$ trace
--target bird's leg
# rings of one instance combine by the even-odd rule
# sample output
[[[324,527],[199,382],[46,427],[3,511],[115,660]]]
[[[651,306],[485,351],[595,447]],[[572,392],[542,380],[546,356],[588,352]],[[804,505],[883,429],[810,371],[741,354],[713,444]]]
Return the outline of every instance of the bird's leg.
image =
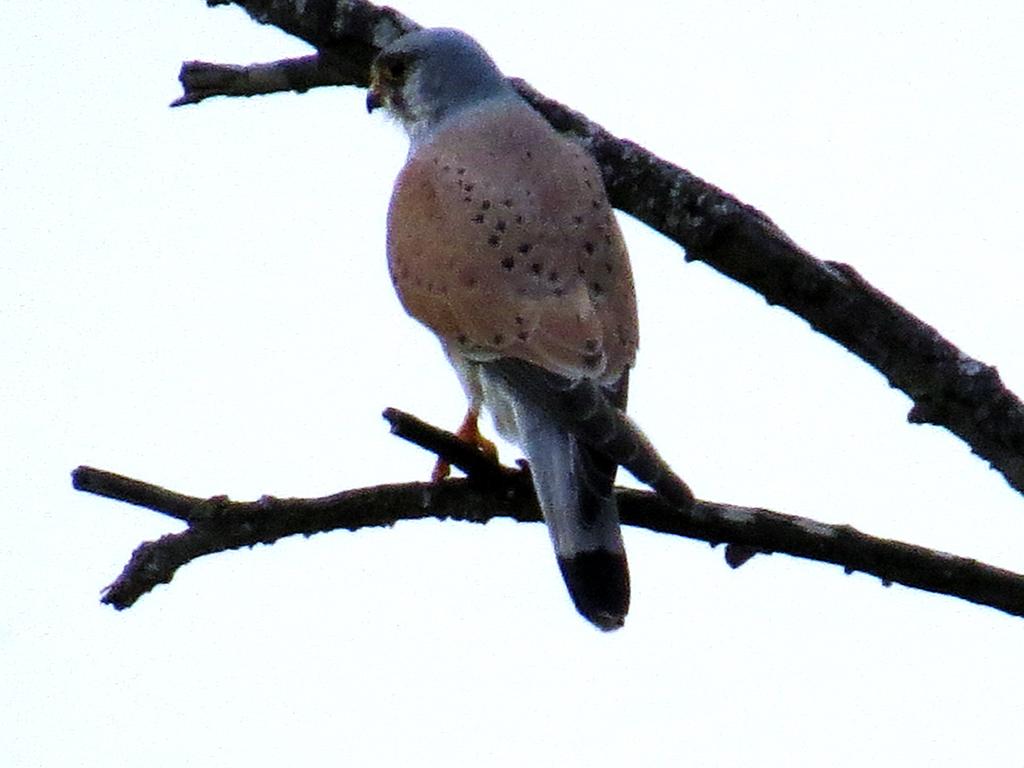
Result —
[[[495,444],[483,437],[478,428],[479,409],[470,406],[462,423],[455,434],[462,441],[476,448],[492,459],[497,460],[498,454]],[[448,477],[451,469],[449,462],[442,457],[439,457],[434,467],[431,477],[432,482],[438,482]]]

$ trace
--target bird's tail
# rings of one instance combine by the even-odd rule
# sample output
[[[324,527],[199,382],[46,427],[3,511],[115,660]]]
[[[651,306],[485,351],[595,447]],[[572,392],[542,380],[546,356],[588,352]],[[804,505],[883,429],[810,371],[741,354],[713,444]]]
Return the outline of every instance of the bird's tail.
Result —
[[[605,631],[621,626],[629,606],[629,576],[613,489],[616,470],[621,465],[679,509],[689,509],[694,503],[693,495],[624,412],[628,373],[609,389],[590,379],[571,380],[519,359],[503,358],[478,364],[486,401],[495,410],[495,422],[504,435],[518,444],[529,461],[538,500],[548,526],[565,582],[580,614]]]
[[[518,394],[520,399],[529,401],[539,406],[548,419],[561,425],[594,455],[616,466],[623,466],[638,480],[647,485],[668,501],[683,510],[689,510],[694,504],[694,497],[688,486],[669,466],[642,432],[625,413],[625,393],[627,372],[615,391],[604,388],[592,379],[568,379],[519,359],[503,358],[480,365],[486,381],[502,383],[507,390]]]
[[[517,441],[529,463],[533,482],[565,583],[577,609],[583,616],[603,630],[621,628],[628,610],[630,595],[628,569],[612,487],[617,465],[594,453],[561,424],[528,398],[515,398]]]

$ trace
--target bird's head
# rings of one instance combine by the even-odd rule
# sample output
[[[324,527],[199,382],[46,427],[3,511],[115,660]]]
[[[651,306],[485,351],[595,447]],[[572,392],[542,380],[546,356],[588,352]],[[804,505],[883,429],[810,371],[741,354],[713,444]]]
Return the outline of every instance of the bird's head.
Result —
[[[464,33],[453,29],[424,29],[404,35],[382,50],[372,64],[367,102],[368,112],[382,107],[402,125],[413,140],[429,133],[448,117],[466,108],[476,106],[484,100],[515,93],[491,58],[475,40]]]

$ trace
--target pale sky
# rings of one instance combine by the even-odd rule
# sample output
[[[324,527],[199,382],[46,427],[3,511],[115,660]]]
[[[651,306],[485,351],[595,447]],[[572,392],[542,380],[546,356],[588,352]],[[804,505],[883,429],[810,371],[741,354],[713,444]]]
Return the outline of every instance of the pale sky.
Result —
[[[0,373],[6,532],[0,551],[0,762],[5,766],[547,765],[840,766],[1021,766],[1019,729],[1024,717],[1024,619],[781,555],[757,557],[736,572],[707,544],[626,529],[634,595],[625,629],[601,635],[573,611],[541,525],[402,522],[391,529],[338,532],[203,558],[120,614],[98,600],[139,543],[181,528],[167,517],[71,491],[69,471],[86,463],[201,496],[315,496],[358,486],[427,479],[433,457],[390,436],[379,412],[394,405],[445,427],[458,425],[464,397],[434,338],[403,313],[392,292],[384,259],[384,217],[392,182],[407,149],[399,129],[363,108],[363,90],[329,89],[168,109],[183,59],[249,63],[308,53],[308,47],[231,9],[180,0],[66,6],[13,1],[0,5]],[[1007,2],[605,4],[484,3],[407,1],[395,6],[423,25],[457,26],[476,36],[504,69],[763,210],[816,257],[846,262],[969,354],[996,366],[1011,389],[1024,394],[1021,226],[1024,191],[1024,4]],[[871,369],[788,313],[699,263],[685,264],[678,246],[620,214],[632,257],[641,311],[641,352],[632,379],[631,414],[700,497],[801,514],[1024,571],[1024,500],[950,433],[905,423],[910,401]]]

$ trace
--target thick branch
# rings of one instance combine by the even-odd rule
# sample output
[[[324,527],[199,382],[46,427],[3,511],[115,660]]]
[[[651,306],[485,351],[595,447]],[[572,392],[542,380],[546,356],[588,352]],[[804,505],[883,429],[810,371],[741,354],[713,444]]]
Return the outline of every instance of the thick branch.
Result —
[[[701,260],[763,295],[769,304],[783,306],[875,368],[914,401],[907,420],[948,428],[997,469],[1015,489],[1024,493],[1024,404],[1004,386],[996,369],[968,356],[928,325],[869,284],[848,264],[818,260],[797,245],[763,213],[631,142],[616,138],[584,116],[539,94],[526,83],[516,83],[520,91],[557,129],[577,135],[599,161],[612,203],[683,246],[688,260]]]
[[[468,473],[467,479],[450,479],[437,484],[413,483],[350,490],[318,499],[281,499],[266,497],[254,502],[233,502],[224,497],[201,499],[90,467],[80,467],[73,472],[74,488],[152,509],[187,523],[187,530],[139,545],[119,577],[106,589],[103,601],[123,610],[157,585],[170,582],[177,569],[202,555],[274,541],[295,534],[309,535],[333,530],[392,525],[395,521],[431,518],[483,522],[500,516],[523,522],[541,521],[527,472],[506,469],[450,434],[391,408],[385,414],[395,434],[427,448]],[[761,509],[700,501],[684,513],[651,493],[620,489],[617,493],[623,523],[718,544],[727,542],[726,559],[735,568],[755,554],[777,552],[842,566],[849,573],[860,571],[876,576],[886,584],[897,583],[966,600],[1016,615],[1024,615],[1024,576],[956,556],[900,542],[873,537],[846,526],[837,526]]]
[[[683,246],[689,260],[700,260],[762,294],[769,303],[785,307],[878,370],[913,401],[908,420],[945,427],[963,440],[1019,491],[1024,492],[1024,404],[1004,386],[995,368],[968,356],[926,324],[877,290],[848,265],[818,260],[799,247],[764,214],[633,143],[616,137],[578,113],[544,96],[523,82],[515,81],[521,93],[556,127],[579,138],[599,161],[612,203]],[[185,93],[176,103],[193,103],[212,95],[267,93],[276,88],[304,90],[323,84],[366,85],[369,62],[380,47],[418,25],[395,11],[358,0],[308,2],[295,0],[234,0],[256,20],[274,25],[310,43],[333,62],[328,67],[314,57],[246,68],[190,63],[181,70]],[[266,68],[283,69],[278,77]]]

